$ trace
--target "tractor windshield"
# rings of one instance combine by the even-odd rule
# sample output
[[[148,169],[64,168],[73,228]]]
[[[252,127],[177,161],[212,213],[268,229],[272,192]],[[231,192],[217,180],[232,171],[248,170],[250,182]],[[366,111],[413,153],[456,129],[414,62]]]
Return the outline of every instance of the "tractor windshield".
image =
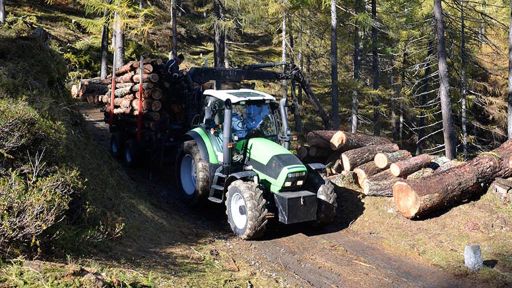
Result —
[[[269,103],[261,102],[255,102],[245,103],[241,102],[240,104],[233,105],[232,124],[233,133],[240,139],[245,138],[249,135],[256,135],[264,137],[273,137],[277,135],[277,131],[276,122]]]

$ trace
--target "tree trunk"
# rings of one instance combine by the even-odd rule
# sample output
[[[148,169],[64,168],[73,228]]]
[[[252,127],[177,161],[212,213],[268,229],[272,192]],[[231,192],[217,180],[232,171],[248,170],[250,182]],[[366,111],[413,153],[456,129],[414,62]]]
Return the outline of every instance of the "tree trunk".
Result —
[[[399,150],[399,151],[388,153],[379,153],[375,155],[374,162],[376,166],[383,169],[387,168],[393,163],[410,158],[411,158],[411,154],[409,151],[405,150]]]
[[[432,160],[432,156],[425,154],[421,154],[423,155],[416,156],[405,160],[399,161],[390,165],[390,170],[393,175],[399,177],[405,177],[421,169],[429,166]]]
[[[332,110],[331,119],[332,129],[339,129],[340,125],[339,109],[338,88],[338,68],[337,61],[338,63],[337,42],[337,21],[336,0],[331,0],[331,49],[330,53],[331,75],[331,102]]]
[[[286,11],[283,11],[282,20],[282,36],[281,34],[282,40],[282,59],[281,59],[283,63],[286,63],[287,59],[286,50],[286,19],[287,15]],[[284,98],[288,97],[287,96],[287,82],[286,80],[282,80],[282,93]],[[283,67],[283,73],[286,68],[284,65]]]
[[[446,48],[444,30],[444,19],[442,7],[442,0],[434,0],[434,13],[436,21],[436,33],[438,40],[438,58],[439,80],[440,84],[439,91],[439,98],[440,96],[443,124],[443,130],[445,150],[445,154],[447,158],[452,159],[456,158],[456,141],[454,127],[452,117],[452,112],[449,91],[449,80]]]
[[[378,33],[376,25],[377,21],[377,17],[376,0],[371,0],[372,20],[371,36],[372,40],[372,63],[373,85],[373,89],[375,90],[379,89],[379,63],[377,41],[378,43]],[[375,106],[374,111],[373,119],[374,135],[380,135],[380,116],[379,114],[380,100],[378,95],[375,95],[374,106]]]
[[[300,20],[299,24],[298,41],[299,48],[298,50],[298,54],[297,58],[300,70],[302,71],[304,70],[304,66],[303,47],[303,30],[302,23]],[[303,105],[302,89],[299,87],[297,96],[299,105]]]
[[[321,147],[323,148],[330,149],[330,141],[334,134],[338,132],[339,131],[331,130],[316,130],[309,132],[306,136],[306,140],[308,144],[308,145],[313,146]]]
[[[467,158],[467,127],[466,108],[467,104],[466,103],[467,99],[466,90],[466,77],[465,72],[466,68],[465,35],[465,26],[464,19],[465,21],[464,12],[464,0],[460,0],[461,8],[461,48],[460,46],[461,52],[461,85],[460,89],[461,97],[461,120],[462,136],[463,158],[465,161]]]
[[[5,22],[6,15],[5,14],[5,0],[0,0],[0,24],[4,24]]]
[[[351,149],[358,148],[369,145],[378,145],[391,144],[392,142],[388,139],[383,137],[375,136],[368,135],[359,133],[350,133],[341,131],[337,131],[332,136],[330,140],[330,146],[332,150],[342,149],[346,151]]]
[[[362,187],[364,180],[383,171],[385,169],[377,167],[373,161],[370,161],[359,166],[354,169],[354,173],[356,174],[357,181],[360,186]]]
[[[472,160],[464,164],[450,169],[440,173],[435,173],[430,176],[417,180],[408,180],[397,182],[393,187],[394,202],[398,210],[404,217],[409,218],[423,217],[433,212],[450,207],[467,199],[479,192],[488,184],[498,177],[508,177],[512,176],[511,162],[512,148],[512,141],[509,140],[490,153],[481,154]]]
[[[224,11],[223,6],[220,0],[214,0],[214,11],[216,18],[214,25],[215,34],[214,53],[214,67],[224,67],[225,63],[225,35],[224,30],[221,23],[224,19]],[[222,85],[221,81],[216,81],[216,88],[220,90]]]
[[[419,98],[420,106],[426,105],[427,101],[427,94],[430,88],[429,84],[430,80],[431,68],[430,64],[428,60],[434,53],[433,41],[429,39],[426,61],[422,83],[423,88],[421,94]],[[416,155],[422,154],[423,149],[423,145],[425,134],[425,113],[423,112],[424,108],[421,108],[418,123],[418,139],[416,144],[417,148],[416,149]]]
[[[509,66],[508,69],[508,115],[507,119],[508,129],[508,139],[512,139],[512,0],[510,2],[510,22],[509,26],[508,45],[508,50],[509,48],[508,55]]]
[[[109,35],[108,27],[108,23],[106,22],[103,26],[102,30],[101,47],[101,62],[100,75],[100,79],[104,79],[107,77],[108,71],[108,33]],[[104,14],[104,18],[106,18],[106,11]]]
[[[177,57],[177,12],[176,14],[177,9],[177,5],[176,0],[171,0],[171,16],[172,36],[172,55],[173,57]]]
[[[354,28],[354,40],[353,69],[353,78],[355,83],[358,84],[360,79],[361,67],[361,41],[360,37],[361,32],[359,27],[359,23],[356,21]],[[359,92],[357,86],[352,93],[351,119],[351,132],[356,134],[358,123],[358,96]],[[357,15],[362,12],[363,9],[362,0],[355,0],[355,11]]]
[[[399,150],[398,145],[394,144],[389,144],[385,145],[372,145],[359,148],[347,151],[342,153],[341,157],[343,165],[345,171],[350,171],[359,166],[367,162],[373,161],[376,154],[382,152],[393,152]]]
[[[116,63],[115,67],[116,69],[124,65],[124,34],[122,21],[120,17],[116,12],[114,17],[115,21],[114,29],[115,33],[115,42],[116,58],[115,63]]]

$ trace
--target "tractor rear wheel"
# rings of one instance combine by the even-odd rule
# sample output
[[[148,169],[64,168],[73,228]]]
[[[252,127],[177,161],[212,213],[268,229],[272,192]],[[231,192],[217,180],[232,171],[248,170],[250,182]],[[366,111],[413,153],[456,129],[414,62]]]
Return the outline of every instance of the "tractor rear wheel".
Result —
[[[138,145],[135,139],[132,138],[127,140],[124,147],[124,162],[130,167],[134,167],[139,163],[139,159],[140,153]]]
[[[241,180],[235,180],[228,188],[226,202],[226,213],[228,218],[228,222],[233,232],[242,239],[255,239],[262,236],[265,230],[267,222],[266,216],[267,214],[266,201],[263,196],[263,191],[253,182],[248,182]]]
[[[179,158],[178,175],[179,188],[188,203],[192,205],[198,204],[204,200],[208,194],[209,190],[209,164],[202,158],[196,142],[192,140],[184,142],[183,147],[183,151]]]
[[[115,132],[111,134],[110,145],[110,151],[113,158],[119,159],[123,155],[124,145],[123,140],[121,136],[121,133],[117,132]]]
[[[317,210],[317,217],[316,224],[321,226],[329,224],[335,221],[336,216],[337,202],[337,195],[334,190],[334,185],[328,180],[323,180],[326,182],[320,186],[317,192],[318,205]]]

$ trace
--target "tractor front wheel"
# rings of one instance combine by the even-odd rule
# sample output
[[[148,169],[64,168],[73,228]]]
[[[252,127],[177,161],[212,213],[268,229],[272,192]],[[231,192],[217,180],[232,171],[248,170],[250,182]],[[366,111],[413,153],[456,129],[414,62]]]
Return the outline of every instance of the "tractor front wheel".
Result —
[[[262,236],[266,227],[267,221],[266,216],[267,214],[266,201],[263,196],[263,191],[253,182],[247,182],[240,180],[236,180],[228,187],[226,203],[226,212],[229,224],[233,232],[242,239],[254,239]]]
[[[179,161],[178,174],[179,188],[186,200],[191,205],[196,205],[202,202],[203,199],[208,195],[209,189],[209,165],[201,156],[200,151],[195,141],[191,140],[183,143],[183,152],[180,157]]]
[[[318,202],[317,213],[317,218],[316,223],[321,226],[329,224],[335,221],[336,216],[337,202],[337,196],[334,190],[334,186],[329,180],[325,180],[325,183],[320,186],[317,193]]]

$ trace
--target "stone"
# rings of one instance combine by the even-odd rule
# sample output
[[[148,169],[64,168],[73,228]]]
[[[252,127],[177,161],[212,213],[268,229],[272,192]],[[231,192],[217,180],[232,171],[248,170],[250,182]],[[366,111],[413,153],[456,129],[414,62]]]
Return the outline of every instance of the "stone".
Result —
[[[465,265],[469,270],[473,271],[477,271],[483,267],[483,260],[481,256],[481,250],[479,245],[466,245],[464,251],[464,261]]]

